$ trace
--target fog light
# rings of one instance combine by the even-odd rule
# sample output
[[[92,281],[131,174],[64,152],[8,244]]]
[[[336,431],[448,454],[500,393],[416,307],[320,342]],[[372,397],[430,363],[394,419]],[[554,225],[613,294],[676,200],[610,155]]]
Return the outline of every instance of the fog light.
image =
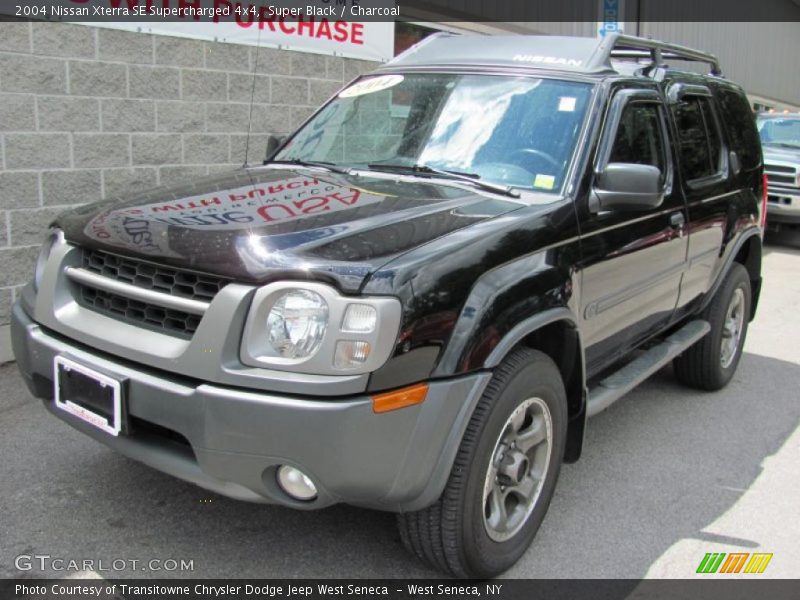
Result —
[[[288,495],[297,500],[304,501],[309,501],[315,499],[317,495],[317,491],[316,487],[310,478],[300,470],[287,465],[283,465],[278,468],[277,475],[277,480],[280,486]]]

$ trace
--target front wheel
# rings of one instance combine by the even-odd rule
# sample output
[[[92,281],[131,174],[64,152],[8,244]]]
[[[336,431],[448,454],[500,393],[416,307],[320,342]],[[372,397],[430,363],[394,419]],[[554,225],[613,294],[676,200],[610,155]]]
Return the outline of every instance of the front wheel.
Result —
[[[398,522],[402,540],[409,550],[433,567],[460,577],[492,577],[506,570],[519,559],[531,543],[545,515],[555,488],[565,447],[567,420],[566,394],[558,368],[546,354],[526,348],[520,348],[511,353],[497,369],[475,410],[465,433],[444,492],[435,504],[423,510],[399,515]]]
[[[683,384],[700,389],[711,391],[718,390],[725,386],[733,376],[740,360],[749,322],[751,302],[751,287],[748,272],[741,264],[734,263],[712,301],[702,315],[711,325],[711,331],[698,342],[674,360],[673,366],[676,377]]]

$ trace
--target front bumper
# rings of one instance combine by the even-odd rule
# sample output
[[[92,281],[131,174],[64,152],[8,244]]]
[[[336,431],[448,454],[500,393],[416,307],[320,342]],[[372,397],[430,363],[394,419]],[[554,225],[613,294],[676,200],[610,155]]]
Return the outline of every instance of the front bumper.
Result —
[[[768,190],[767,221],[770,224],[800,224],[800,195],[795,190],[789,191],[772,188]]]
[[[44,400],[48,410],[77,429],[133,459],[214,492],[241,500],[275,503],[305,509],[322,507],[339,502],[386,510],[415,510],[433,503],[443,491],[468,420],[491,374],[481,373],[452,380],[431,382],[426,400],[421,404],[382,414],[374,414],[369,396],[348,397],[339,399],[291,396],[204,383],[113,357],[73,341],[40,326],[17,303],[12,312],[12,344],[19,368],[31,392]],[[80,363],[127,380],[126,403],[132,425],[129,435],[111,436],[56,408],[52,400],[53,358],[64,355]],[[296,502],[278,487],[274,473],[281,463],[296,466],[312,477],[320,493],[312,502]]]

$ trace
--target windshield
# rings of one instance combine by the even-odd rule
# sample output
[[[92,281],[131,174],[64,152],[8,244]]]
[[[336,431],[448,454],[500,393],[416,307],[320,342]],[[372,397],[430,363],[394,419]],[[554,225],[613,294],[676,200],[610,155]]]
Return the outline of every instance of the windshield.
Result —
[[[763,119],[758,121],[758,128],[761,138],[763,144],[773,144],[790,146],[800,148],[800,118],[796,117],[788,117],[786,118],[771,118]]]
[[[588,104],[591,87],[587,84],[555,80],[508,76],[429,74],[385,75],[365,78],[346,89],[303,127],[275,159],[330,163],[334,165],[376,170],[423,167],[469,175],[481,181],[556,193],[561,187]]]

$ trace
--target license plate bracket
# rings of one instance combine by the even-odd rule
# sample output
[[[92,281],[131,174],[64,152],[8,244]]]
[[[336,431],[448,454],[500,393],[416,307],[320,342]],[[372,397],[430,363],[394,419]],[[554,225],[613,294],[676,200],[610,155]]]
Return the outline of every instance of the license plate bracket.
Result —
[[[56,407],[113,436],[118,436],[124,429],[125,421],[123,395],[123,381],[89,367],[63,356],[56,356],[53,363],[54,383],[54,399]]]

